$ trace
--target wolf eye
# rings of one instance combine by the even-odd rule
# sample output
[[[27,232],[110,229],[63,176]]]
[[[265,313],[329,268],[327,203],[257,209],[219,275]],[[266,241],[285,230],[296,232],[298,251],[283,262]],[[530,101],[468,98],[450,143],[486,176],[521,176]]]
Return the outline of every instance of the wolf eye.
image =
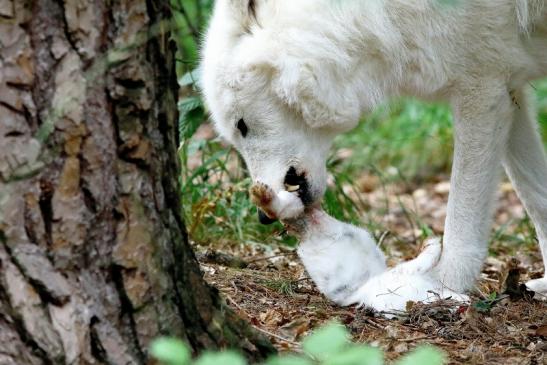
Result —
[[[248,132],[248,129],[243,119],[240,119],[237,124],[237,127],[241,133],[243,137],[247,137],[246,136]]]

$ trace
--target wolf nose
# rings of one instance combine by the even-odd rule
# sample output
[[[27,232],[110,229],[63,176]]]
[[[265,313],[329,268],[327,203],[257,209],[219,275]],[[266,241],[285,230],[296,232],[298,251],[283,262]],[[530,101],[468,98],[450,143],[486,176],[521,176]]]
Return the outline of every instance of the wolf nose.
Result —
[[[296,171],[295,167],[291,166],[288,170],[286,174],[284,179],[284,183],[285,187],[289,186],[290,187],[299,187],[303,182],[304,184],[306,180],[303,174],[298,174]],[[289,189],[286,190],[290,191]]]
[[[295,166],[290,166],[285,176],[284,181],[285,190],[289,192],[296,192],[304,204],[307,205],[311,203],[313,199],[312,198],[309,189],[309,184],[307,180],[305,172],[299,173],[297,172]]]

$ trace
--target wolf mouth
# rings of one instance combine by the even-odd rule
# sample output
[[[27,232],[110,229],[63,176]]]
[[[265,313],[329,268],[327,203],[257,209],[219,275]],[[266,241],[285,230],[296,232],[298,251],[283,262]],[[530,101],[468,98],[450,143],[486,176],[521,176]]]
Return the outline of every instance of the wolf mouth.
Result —
[[[286,191],[297,194],[300,199],[305,206],[310,206],[313,202],[312,194],[310,193],[308,180],[307,180],[305,172],[298,173],[295,167],[291,166],[288,170],[284,179],[284,186]],[[274,223],[277,219],[276,217],[272,217],[267,214],[262,210],[258,208],[258,216],[260,224],[268,225]]]

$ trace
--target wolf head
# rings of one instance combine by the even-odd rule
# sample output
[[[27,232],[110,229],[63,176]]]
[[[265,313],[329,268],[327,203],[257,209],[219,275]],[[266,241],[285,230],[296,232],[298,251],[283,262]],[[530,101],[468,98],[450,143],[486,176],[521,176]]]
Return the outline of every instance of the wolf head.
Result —
[[[332,86],[335,75],[319,68],[317,58],[301,52],[308,42],[322,42],[315,35],[313,40],[304,34],[299,34],[294,23],[295,17],[300,19],[307,8],[319,6],[315,0],[284,1],[260,0],[217,0],[211,22],[206,36],[201,65],[203,91],[218,133],[237,148],[244,159],[254,182],[260,182],[268,185],[276,191],[287,190],[297,193],[305,205],[312,205],[320,201],[326,188],[326,160],[334,135],[354,127],[359,117],[359,103]],[[328,53],[324,58],[337,56]],[[287,10],[293,7],[297,14]]]

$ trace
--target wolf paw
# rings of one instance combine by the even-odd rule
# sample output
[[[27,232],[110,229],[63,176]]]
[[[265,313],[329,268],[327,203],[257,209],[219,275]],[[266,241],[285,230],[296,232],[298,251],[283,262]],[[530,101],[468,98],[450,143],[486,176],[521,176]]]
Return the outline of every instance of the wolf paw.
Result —
[[[360,288],[356,292],[349,300],[350,303],[356,303],[364,307],[371,308],[380,312],[404,312],[409,301],[415,302],[432,303],[439,300],[451,299],[455,302],[462,302],[467,303],[471,300],[468,296],[462,293],[457,293],[445,287],[440,283],[424,274],[401,274],[394,270],[390,270],[380,275],[373,277]],[[391,317],[388,313],[387,317]]]
[[[416,258],[398,265],[398,266],[393,269],[397,274],[421,274],[429,272],[438,262],[440,258],[442,249],[441,243],[439,238],[431,238],[425,241],[423,250]]]
[[[283,220],[296,218],[303,213],[305,208],[301,200],[297,194],[285,191],[282,191],[276,194],[273,189],[266,184],[260,182],[253,185],[250,190],[251,200],[260,209],[270,218]]]
[[[545,278],[534,279],[529,281],[525,284],[527,288],[535,293],[534,299],[543,300],[543,301],[547,301],[547,277],[543,277]]]
[[[256,183],[251,187],[250,192],[252,202],[262,209],[268,209],[275,196],[275,192],[267,184],[261,183]]]

